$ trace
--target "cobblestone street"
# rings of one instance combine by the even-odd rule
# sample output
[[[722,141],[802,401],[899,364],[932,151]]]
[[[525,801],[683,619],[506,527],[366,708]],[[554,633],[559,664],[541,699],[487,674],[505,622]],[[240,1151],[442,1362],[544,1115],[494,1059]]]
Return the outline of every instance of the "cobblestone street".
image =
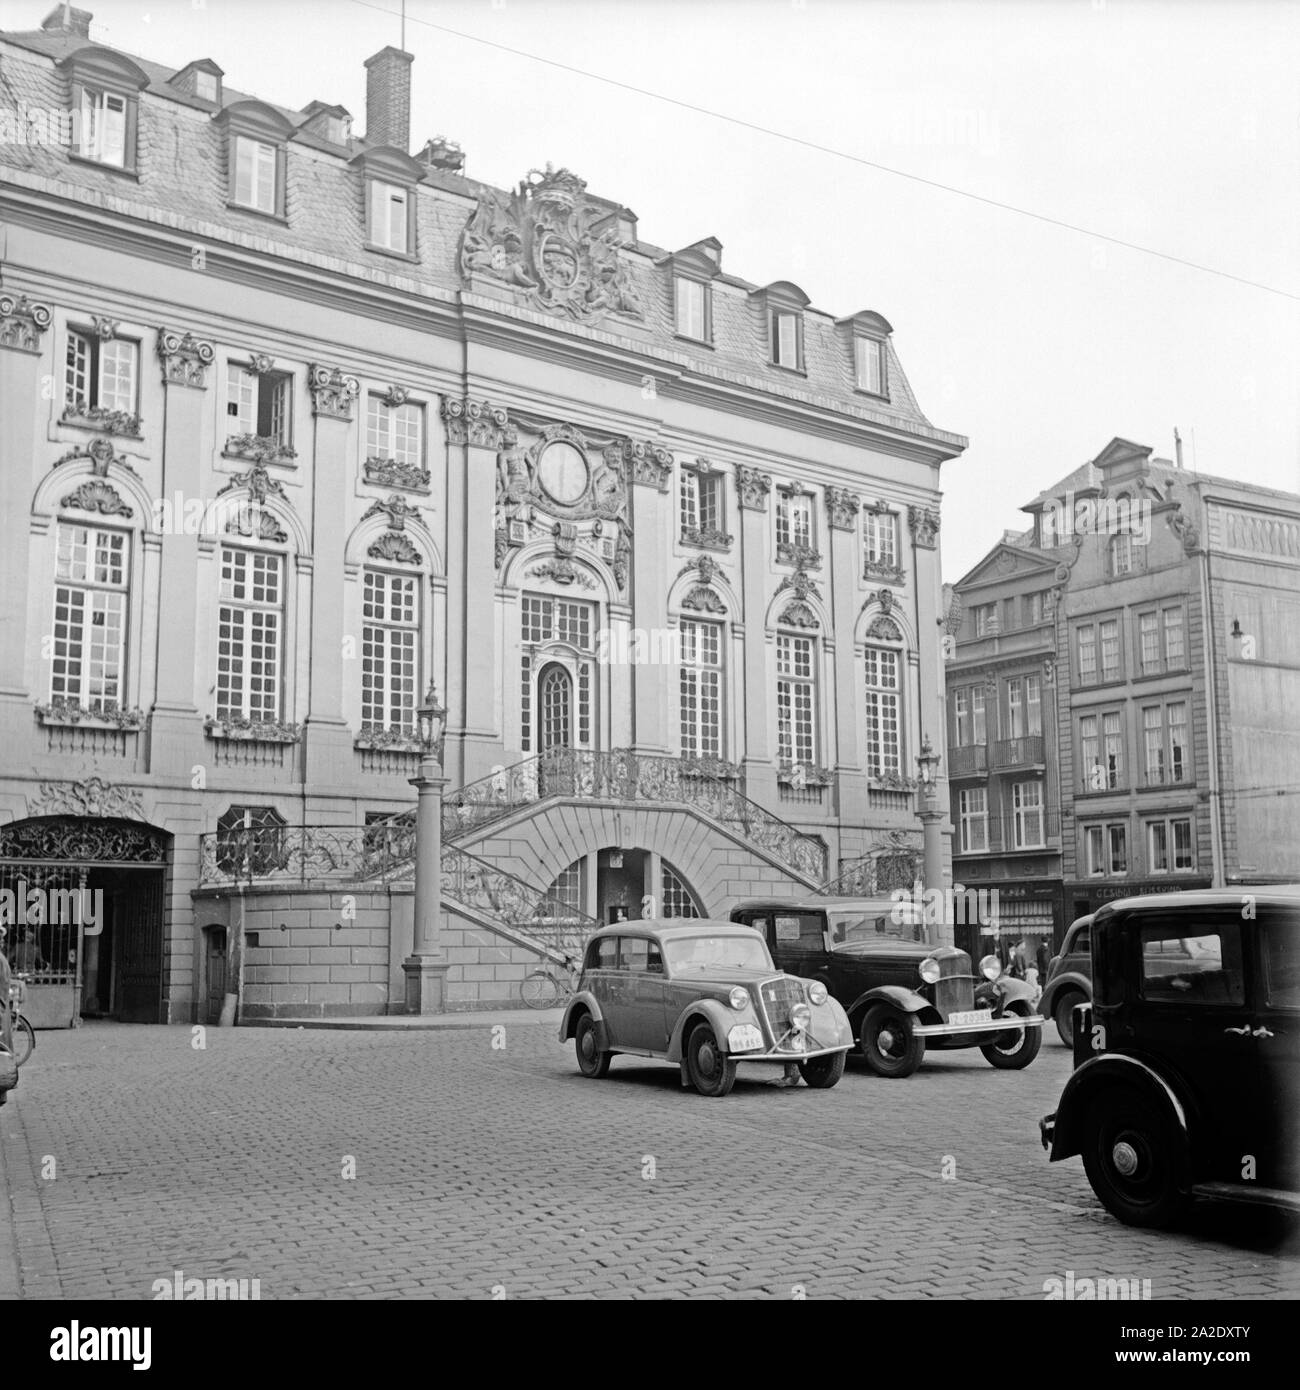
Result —
[[[882,1082],[855,1063],[834,1091],[782,1090],[761,1084],[772,1072],[745,1067],[732,1097],[712,1102],[680,1088],[675,1068],[619,1058],[605,1081],[583,1080],[551,1028],[526,1015],[495,1038],[489,1027],[442,1031],[208,1030],[204,1050],[193,1049],[189,1028],[89,1025],[76,1032],[45,1032],[0,1118],[7,1205],[0,1231],[0,1291],[31,1297],[151,1298],[154,1280],[185,1276],[259,1279],[261,1298],[426,1296],[468,1298],[729,1296],[1043,1299],[1046,1279],[1090,1276],[1150,1279],[1153,1299],[1285,1297],[1300,1293],[1295,1225],[1237,1209],[1206,1208],[1177,1236],[1125,1230],[1100,1210],[1077,1160],[1050,1168],[1038,1143],[1037,1118],[1055,1107],[1070,1059],[1053,1038],[1025,1073],[996,1072],[976,1053],[932,1055],[913,1079]]]

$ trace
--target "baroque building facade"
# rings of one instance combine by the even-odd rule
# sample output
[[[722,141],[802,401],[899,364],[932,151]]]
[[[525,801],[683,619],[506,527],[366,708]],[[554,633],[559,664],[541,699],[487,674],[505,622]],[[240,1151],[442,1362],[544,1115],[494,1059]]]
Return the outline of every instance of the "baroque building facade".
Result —
[[[1068,922],[1119,896],[1189,887],[1293,881],[1300,875],[1300,845],[1289,810],[1300,793],[1300,725],[1293,714],[1300,694],[1300,496],[1191,471],[1120,438],[1026,505],[1032,527],[1004,538],[956,587],[962,615],[947,672],[955,879],[1000,888],[1005,932],[1016,937],[1051,931],[1057,945]]]
[[[381,1012],[402,1007],[400,960],[411,944],[409,782],[421,760],[416,711],[431,682],[446,706],[443,888],[449,1007],[509,1004],[553,925],[651,912],[717,914],[743,893],[910,886],[921,860],[913,775],[924,736],[943,743],[938,536],[941,468],[966,442],[930,424],[912,395],[885,318],[871,311],[833,319],[789,281],[758,287],[726,271],[714,237],[670,253],[641,239],[634,214],[563,169],[534,171],[508,191],[467,178],[459,148],[440,137],[409,154],[410,55],[386,48],[367,62],[366,139],[336,103],[293,111],[231,91],[209,57],[177,70],[97,44],[86,12],[58,6],[40,31],[0,34],[2,67],[23,139],[0,146],[0,495],[4,673],[0,680],[0,875],[103,890],[105,926],[95,935],[39,930],[50,1018],[87,1012],[178,1022],[213,1017],[231,994],[245,1017]]]

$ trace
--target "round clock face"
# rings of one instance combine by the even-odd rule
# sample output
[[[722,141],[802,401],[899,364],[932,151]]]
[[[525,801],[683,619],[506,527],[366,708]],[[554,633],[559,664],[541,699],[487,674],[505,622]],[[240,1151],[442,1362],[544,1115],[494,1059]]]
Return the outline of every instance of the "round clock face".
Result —
[[[556,441],[547,446],[540,458],[537,471],[539,481],[548,494],[556,501],[566,505],[574,504],[586,493],[589,477],[588,465],[582,453],[573,445],[562,441]]]

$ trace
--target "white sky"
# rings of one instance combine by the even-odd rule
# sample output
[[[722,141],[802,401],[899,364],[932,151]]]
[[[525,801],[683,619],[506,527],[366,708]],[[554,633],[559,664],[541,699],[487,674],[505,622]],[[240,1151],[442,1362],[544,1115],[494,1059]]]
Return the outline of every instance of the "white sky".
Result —
[[[920,404],[936,425],[970,436],[970,450],[944,470],[944,578],[959,579],[1022,514],[1018,506],[1121,434],[1172,458],[1174,425],[1182,431],[1187,466],[1269,486],[1300,491],[1300,83],[1300,5],[1284,0],[1033,0],[942,3],[902,0],[407,0],[406,48],[414,54],[412,150],[436,133],[461,141],[472,176],[506,187],[549,160],[637,212],[643,238],[671,250],[712,234],[724,244],[724,268],[758,284],[788,277],[837,317],[868,307],[885,314]],[[298,109],[314,98],[345,104],[364,131],[364,58],[400,38],[397,0],[80,0],[101,42],[166,63],[214,57],[231,86]],[[1006,211],[438,31],[427,20],[1285,291],[1270,293]],[[54,0],[4,0],[0,26],[35,29]]]

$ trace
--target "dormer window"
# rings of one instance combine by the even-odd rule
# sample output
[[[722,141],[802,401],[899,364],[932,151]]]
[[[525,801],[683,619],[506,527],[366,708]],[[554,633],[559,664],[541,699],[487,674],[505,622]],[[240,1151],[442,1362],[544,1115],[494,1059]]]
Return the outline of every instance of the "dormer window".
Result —
[[[364,201],[365,241],[368,250],[416,259],[416,186],[424,173],[424,167],[416,160],[394,147],[378,146],[365,149],[354,157],[349,166],[361,172]]]
[[[74,134],[72,154],[76,158],[131,174],[135,173],[139,93],[149,82],[147,75],[134,63],[118,54],[92,45],[77,50],[57,64],[71,79],[70,107],[74,115]]]
[[[267,216],[283,219],[285,215],[285,143],[293,129],[291,123],[275,109],[259,101],[247,100],[227,107],[214,118],[228,131],[228,194],[230,206]]]
[[[810,301],[800,288],[789,282],[778,282],[754,293],[751,297],[758,299],[765,314],[768,328],[768,354],[771,364],[793,371],[804,372],[804,311]]]

